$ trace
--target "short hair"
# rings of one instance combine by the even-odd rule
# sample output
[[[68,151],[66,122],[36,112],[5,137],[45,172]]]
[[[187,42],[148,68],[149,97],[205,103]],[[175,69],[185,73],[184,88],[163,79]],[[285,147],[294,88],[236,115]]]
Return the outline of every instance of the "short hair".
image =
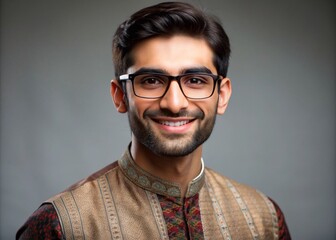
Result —
[[[229,62],[230,52],[230,46],[229,39],[220,22],[216,17],[210,15],[188,3],[176,2],[165,2],[142,9],[135,13],[118,27],[113,38],[112,51],[116,78],[121,75],[126,73],[127,69],[134,64],[132,56],[132,51],[137,43],[150,38],[162,36],[169,37],[178,34],[186,35],[192,37],[204,39],[210,47],[214,54],[213,62],[219,75],[226,77]]]

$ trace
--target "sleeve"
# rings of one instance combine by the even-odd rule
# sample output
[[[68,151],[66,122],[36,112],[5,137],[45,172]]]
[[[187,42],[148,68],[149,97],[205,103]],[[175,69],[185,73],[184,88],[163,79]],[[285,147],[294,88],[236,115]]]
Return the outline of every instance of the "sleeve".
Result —
[[[22,227],[17,231],[16,235],[16,239],[24,240],[27,239],[32,239],[36,240],[41,239],[54,239],[52,240],[60,239],[64,239],[62,234],[61,227],[58,217],[57,213],[52,204],[44,204],[38,208],[28,219]]]
[[[285,219],[284,215],[280,208],[275,201],[270,198],[269,198],[273,204],[275,208],[278,219],[278,224],[279,236],[279,240],[291,240],[290,232],[289,232]]]

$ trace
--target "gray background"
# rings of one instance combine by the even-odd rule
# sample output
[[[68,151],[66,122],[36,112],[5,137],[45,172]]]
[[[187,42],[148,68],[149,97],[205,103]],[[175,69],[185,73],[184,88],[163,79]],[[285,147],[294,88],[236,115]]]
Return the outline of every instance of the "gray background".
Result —
[[[231,40],[233,50],[229,72],[233,87],[233,94],[228,110],[224,116],[219,117],[212,137],[205,145],[204,157],[207,165],[228,176],[258,188],[276,200],[284,212],[291,232],[294,239],[335,239],[336,194],[335,177],[335,95],[336,91],[335,80],[336,53],[335,44],[335,1],[289,1],[252,1],[194,0],[196,4],[219,16]],[[34,0],[27,1],[9,0],[2,1],[1,12],[1,176],[0,182],[1,204],[0,239],[12,239],[16,230],[39,205],[44,200],[80,179],[117,159],[123,152],[130,139],[126,115],[119,114],[114,108],[109,95],[109,82],[113,75],[111,59],[111,38],[118,24],[133,12],[140,8],[159,2],[146,0],[102,1],[74,0],[70,1]]]

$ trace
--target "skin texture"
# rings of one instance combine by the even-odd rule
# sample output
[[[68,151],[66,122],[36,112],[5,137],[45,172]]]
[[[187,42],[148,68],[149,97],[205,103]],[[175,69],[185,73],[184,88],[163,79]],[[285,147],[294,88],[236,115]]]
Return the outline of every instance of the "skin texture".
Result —
[[[134,159],[138,165],[154,175],[179,184],[184,195],[191,180],[198,175],[201,168],[202,145],[209,137],[215,123],[216,115],[224,113],[231,95],[231,84],[229,78],[223,78],[220,87],[216,86],[214,93],[210,98],[199,100],[192,100],[185,97],[176,81],[172,81],[168,90],[162,98],[156,99],[146,99],[135,96],[133,91],[131,82],[127,80],[125,93],[117,80],[111,80],[111,95],[117,110],[121,113],[127,113],[132,133],[132,143],[131,152]],[[213,74],[218,75],[213,63],[213,53],[205,40],[182,35],[175,35],[170,37],[157,37],[148,39],[136,45],[132,52],[134,63],[126,73],[133,73],[144,68],[154,69],[173,76],[181,74],[188,70],[196,68],[206,68]]]

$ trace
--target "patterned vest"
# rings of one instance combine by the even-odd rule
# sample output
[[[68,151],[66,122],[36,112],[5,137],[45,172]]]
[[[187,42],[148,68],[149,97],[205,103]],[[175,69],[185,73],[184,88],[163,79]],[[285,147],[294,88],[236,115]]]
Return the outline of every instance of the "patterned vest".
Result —
[[[46,202],[52,203],[56,210],[61,224],[63,234],[66,239],[135,239],[139,240],[158,239],[169,239],[169,230],[160,205],[159,196],[180,197],[180,190],[178,185],[158,178],[146,172],[137,166],[127,150],[120,160],[115,162],[50,199]],[[209,169],[202,169],[201,173],[189,185],[186,197],[192,197],[197,194],[198,198],[198,205],[201,222],[202,236],[198,239],[268,239],[278,239],[278,229],[277,216],[273,205],[265,195],[250,187],[240,184]]]

